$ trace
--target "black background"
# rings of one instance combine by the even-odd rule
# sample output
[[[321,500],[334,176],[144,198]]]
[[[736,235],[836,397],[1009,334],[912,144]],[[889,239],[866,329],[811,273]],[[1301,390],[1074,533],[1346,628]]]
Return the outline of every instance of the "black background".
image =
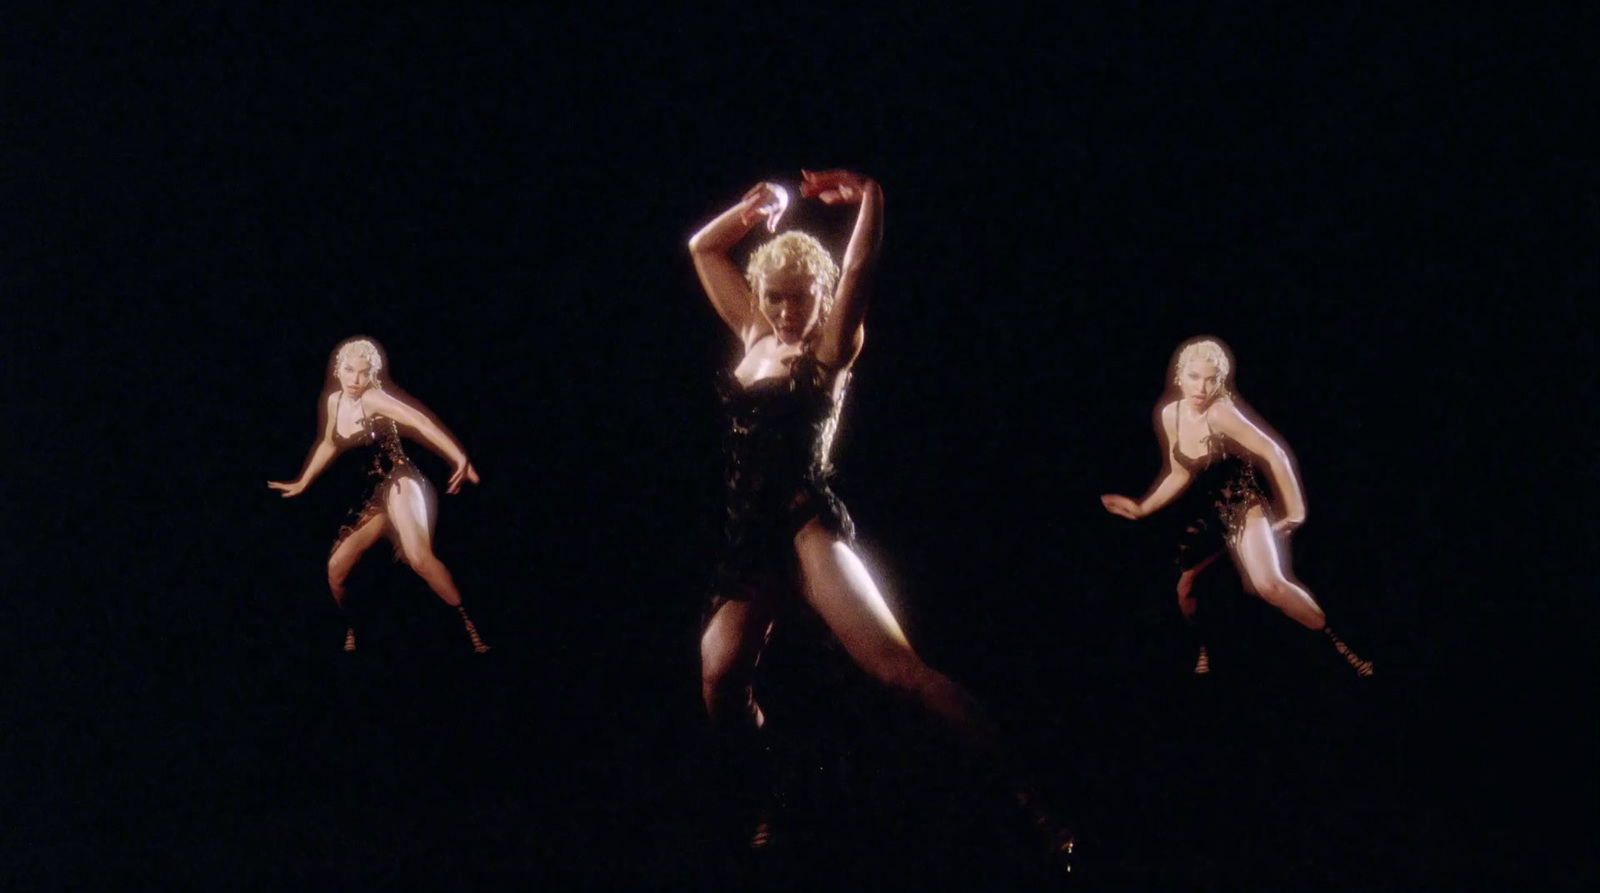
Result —
[[[233,3],[199,9],[62,11],[12,16],[4,105],[5,443],[5,870],[20,885],[113,877],[145,883],[534,882],[660,887],[739,880],[715,846],[697,678],[696,625],[717,541],[719,471],[712,373],[735,349],[698,289],[683,242],[759,178],[795,184],[800,168],[853,167],[879,178],[888,199],[883,264],[837,456],[865,554],[923,656],[970,687],[1033,757],[1086,833],[1085,881],[1112,888],[1580,887],[1595,868],[1594,437],[1595,164],[1581,140],[1594,105],[1579,44],[1592,12],[1156,10],[955,15],[910,5],[872,14],[747,8],[737,13],[448,11],[411,4],[372,13]],[[750,869],[752,883],[1004,885],[1038,879],[1021,845],[932,731],[803,634],[774,643],[770,710],[800,764],[792,863]],[[1381,675],[1362,684],[1220,568],[1203,584],[1216,672],[1194,680],[1171,601],[1171,517],[1133,526],[1102,512],[1100,492],[1142,493],[1160,463],[1149,420],[1174,345],[1204,331],[1233,346],[1240,391],[1295,450],[1311,516],[1295,540],[1295,569]],[[396,380],[461,436],[484,482],[442,502],[436,542],[495,652],[477,660],[425,586],[374,552],[351,581],[363,652],[346,657],[321,566],[345,505],[329,485],[285,503],[263,483],[293,477],[315,434],[316,401],[332,346],[358,331],[383,342]],[[795,220],[842,248],[850,215],[804,206]],[[449,469],[415,446],[435,483]]]

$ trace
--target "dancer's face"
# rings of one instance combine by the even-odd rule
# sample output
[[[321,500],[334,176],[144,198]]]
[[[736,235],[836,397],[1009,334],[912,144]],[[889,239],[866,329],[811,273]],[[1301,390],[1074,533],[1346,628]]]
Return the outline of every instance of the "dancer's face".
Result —
[[[821,306],[816,295],[815,281],[811,275],[802,272],[784,271],[772,271],[763,274],[757,279],[756,297],[759,312],[773,328],[782,343],[800,342],[817,322]]]
[[[1179,376],[1179,383],[1184,399],[1189,401],[1198,408],[1203,408],[1213,400],[1221,387],[1221,381],[1215,362],[1210,360],[1196,359],[1185,364]]]
[[[360,397],[362,393],[372,385],[371,363],[367,360],[359,357],[351,357],[344,360],[337,369],[337,375],[341,386],[346,394],[351,397]]]

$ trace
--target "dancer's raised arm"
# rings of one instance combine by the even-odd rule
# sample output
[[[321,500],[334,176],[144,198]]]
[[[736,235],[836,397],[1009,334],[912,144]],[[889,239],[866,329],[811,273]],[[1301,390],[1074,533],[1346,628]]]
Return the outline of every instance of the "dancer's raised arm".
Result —
[[[877,257],[883,230],[883,197],[881,187],[870,178],[846,170],[831,170],[822,172],[803,171],[802,196],[818,198],[828,204],[857,204],[859,208],[856,224],[842,262],[831,311],[823,321],[817,348],[817,358],[828,367],[841,368],[850,365],[858,355],[863,341],[863,324],[869,297],[870,273]]]
[[[299,477],[294,482],[268,482],[269,487],[282,493],[284,498],[296,496],[303,492],[337,454],[338,450],[333,441],[334,429],[336,423],[335,412],[338,391],[328,395],[324,403],[322,434],[319,440],[315,443]]]
[[[753,309],[754,299],[744,275],[729,258],[728,253],[762,219],[767,220],[769,228],[773,229],[787,206],[787,192],[779,185],[763,182],[751,188],[740,201],[707,224],[691,237],[688,246],[700,281],[713,306],[730,328],[748,344],[771,331],[771,326]]]
[[[1184,491],[1192,480],[1190,472],[1172,459],[1171,450],[1177,436],[1177,402],[1166,404],[1158,413],[1156,429],[1162,447],[1163,473],[1144,498],[1136,502],[1128,497],[1115,494],[1106,494],[1101,497],[1102,503],[1108,511],[1123,517],[1137,520],[1163,508]]]

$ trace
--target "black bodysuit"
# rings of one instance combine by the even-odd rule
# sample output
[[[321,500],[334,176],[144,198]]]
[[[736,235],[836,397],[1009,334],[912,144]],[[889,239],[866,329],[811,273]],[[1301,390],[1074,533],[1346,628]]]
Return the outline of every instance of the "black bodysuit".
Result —
[[[1192,476],[1191,485],[1184,498],[1191,520],[1179,540],[1177,562],[1181,570],[1189,570],[1226,547],[1235,547],[1244,528],[1247,512],[1255,505],[1267,510],[1267,501],[1257,481],[1255,465],[1248,453],[1224,435],[1211,433],[1204,438],[1206,453],[1200,457],[1189,457],[1180,451],[1181,436],[1175,437],[1171,449],[1173,460],[1184,467]],[[1181,432],[1181,409],[1175,407],[1178,427]]]
[[[845,507],[828,486],[833,471],[829,454],[843,404],[843,392],[835,398],[827,373],[808,349],[792,360],[789,376],[761,380],[747,387],[725,368],[717,383],[726,423],[723,442],[727,496],[723,554],[717,570],[713,609],[725,600],[747,600],[759,591],[794,587],[798,566],[793,536],[815,517],[832,534],[853,543],[854,527]]]
[[[365,407],[358,431],[346,438],[337,432],[337,408],[336,403],[333,440],[342,453],[352,456],[343,461],[365,470],[354,499],[349,522],[342,527],[333,546],[334,551],[356,529],[373,517],[384,512],[386,496],[394,483],[407,478],[416,479],[432,501],[431,485],[404,453],[397,423],[390,418],[366,416]],[[389,532],[396,543],[397,559],[403,559],[391,524]],[[342,390],[339,395],[340,404],[344,396]],[[430,526],[433,513],[429,511]]]

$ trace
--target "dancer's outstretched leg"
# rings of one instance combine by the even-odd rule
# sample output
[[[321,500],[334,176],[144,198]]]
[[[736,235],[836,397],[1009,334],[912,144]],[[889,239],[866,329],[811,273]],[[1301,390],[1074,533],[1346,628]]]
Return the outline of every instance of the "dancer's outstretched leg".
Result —
[[[918,657],[859,557],[817,521],[811,521],[795,536],[808,600],[859,666],[883,685],[918,703],[968,748],[988,761],[1007,778],[1018,806],[1025,810],[1055,853],[1069,856],[1074,847],[1074,835],[1050,816],[1035,785],[994,724],[965,689]]]
[[[430,506],[425,492],[416,480],[404,479],[397,482],[387,495],[386,506],[407,563],[430,587],[439,598],[457,611],[475,651],[480,654],[489,651],[462,604],[462,598],[447,567],[434,554],[431,544]]]
[[[1288,558],[1280,552],[1276,535],[1261,509],[1257,507],[1250,510],[1235,552],[1235,559],[1248,587],[1258,596],[1310,630],[1323,631],[1338,652],[1359,676],[1372,676],[1374,671],[1372,663],[1361,658],[1327,628],[1325,613],[1307,589],[1288,578]]]

